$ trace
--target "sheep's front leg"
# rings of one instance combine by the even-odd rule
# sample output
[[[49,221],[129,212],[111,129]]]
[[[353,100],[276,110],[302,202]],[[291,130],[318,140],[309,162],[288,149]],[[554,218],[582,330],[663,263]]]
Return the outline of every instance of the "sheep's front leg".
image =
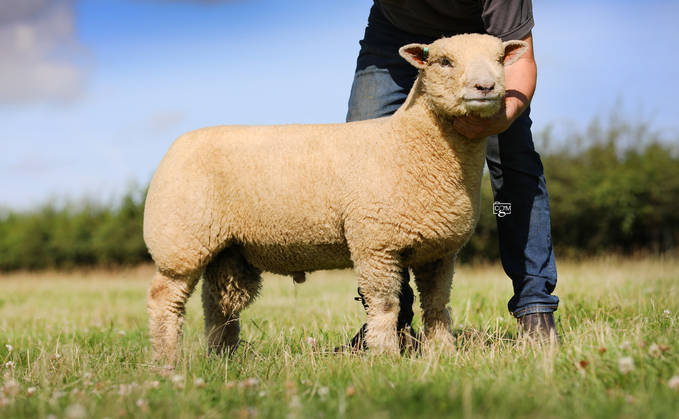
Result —
[[[161,361],[172,364],[179,360],[179,350],[182,333],[181,329],[184,322],[185,304],[195,287],[200,277],[200,273],[195,273],[184,276],[171,277],[158,271],[152,280],[147,293],[147,307],[150,318],[150,333],[154,360]]]
[[[376,353],[399,354],[399,345],[397,333],[397,323],[399,311],[399,299],[398,294],[400,290],[401,272],[402,268],[396,259],[390,254],[386,252],[378,252],[360,261],[354,261],[360,289],[364,296],[367,307],[367,319],[366,342],[368,347]]]
[[[456,254],[452,254],[428,264],[413,269],[416,285],[419,292],[426,341],[435,344],[441,344],[445,347],[453,349],[453,339],[451,329],[451,318],[446,306],[449,302],[455,264]]]

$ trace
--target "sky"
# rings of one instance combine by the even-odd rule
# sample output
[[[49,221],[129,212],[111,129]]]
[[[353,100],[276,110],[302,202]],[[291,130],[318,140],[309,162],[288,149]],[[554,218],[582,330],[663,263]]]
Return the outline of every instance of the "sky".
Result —
[[[359,45],[373,0],[0,0],[0,209],[24,211],[49,203],[86,199],[110,203],[134,185],[146,186],[171,143],[181,134],[202,127],[227,124],[343,123]],[[679,24],[679,2],[675,0],[575,0],[568,2],[554,0],[534,1],[533,10],[536,24],[533,33],[539,76],[531,113],[535,133],[549,126],[585,127],[594,117],[605,117],[614,111],[628,119],[649,121],[655,129],[679,138],[679,108],[675,96],[679,90]]]

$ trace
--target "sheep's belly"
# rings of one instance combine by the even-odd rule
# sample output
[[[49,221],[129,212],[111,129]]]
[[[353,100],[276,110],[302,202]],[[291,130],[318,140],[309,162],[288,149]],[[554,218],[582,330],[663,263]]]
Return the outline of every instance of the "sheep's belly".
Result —
[[[295,243],[286,245],[274,245],[248,244],[242,246],[242,252],[248,262],[260,270],[282,275],[291,275],[296,272],[310,272],[320,270],[345,269],[353,267],[347,243],[319,244],[303,244]]]

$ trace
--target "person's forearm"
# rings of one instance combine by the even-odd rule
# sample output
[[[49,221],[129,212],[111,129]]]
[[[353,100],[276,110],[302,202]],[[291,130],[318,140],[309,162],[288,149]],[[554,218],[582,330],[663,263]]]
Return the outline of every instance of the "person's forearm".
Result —
[[[529,44],[528,50],[514,63],[505,68],[505,78],[506,92],[505,105],[507,109],[507,117],[512,121],[520,116],[529,105],[535,92],[537,75],[537,67],[534,57],[532,35],[530,32],[523,40]]]

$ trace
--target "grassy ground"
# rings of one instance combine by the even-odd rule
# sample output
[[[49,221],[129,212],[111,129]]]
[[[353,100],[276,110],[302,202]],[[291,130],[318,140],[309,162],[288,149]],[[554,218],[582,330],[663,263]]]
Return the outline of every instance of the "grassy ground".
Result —
[[[331,350],[355,332],[364,319],[361,304],[353,300],[356,285],[352,272],[321,272],[310,275],[306,284],[295,286],[290,278],[266,276],[263,296],[244,314],[243,336],[247,343],[230,359],[205,356],[199,290],[189,302],[182,363],[175,371],[151,364],[144,291],[154,271],[150,266],[123,272],[91,272],[0,275],[0,418],[115,418],[119,417],[216,418],[328,418],[332,417],[411,418],[679,418],[679,374],[679,260],[629,260],[613,259],[561,264],[557,292],[562,302],[556,317],[564,345],[555,349],[530,347],[516,341],[516,325],[505,310],[512,287],[498,266],[459,266],[450,305],[458,348],[456,355],[412,357],[335,356]]]

